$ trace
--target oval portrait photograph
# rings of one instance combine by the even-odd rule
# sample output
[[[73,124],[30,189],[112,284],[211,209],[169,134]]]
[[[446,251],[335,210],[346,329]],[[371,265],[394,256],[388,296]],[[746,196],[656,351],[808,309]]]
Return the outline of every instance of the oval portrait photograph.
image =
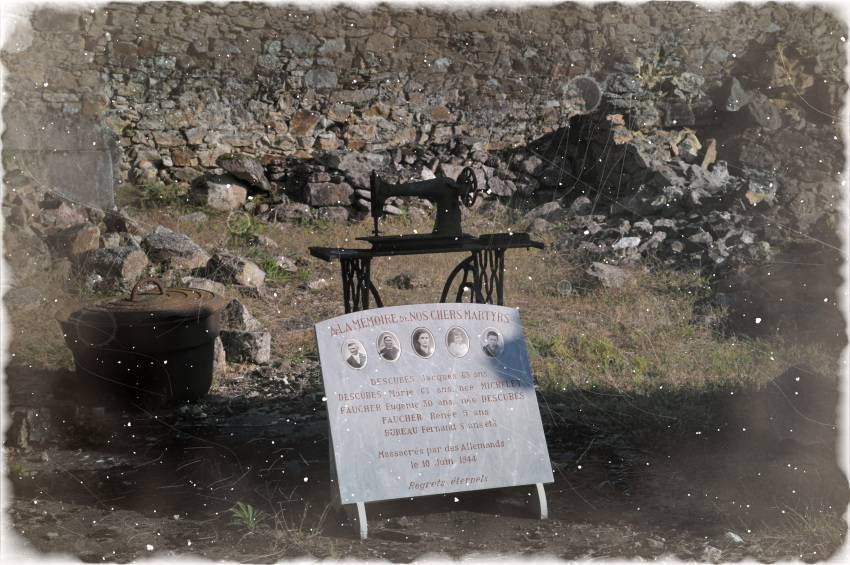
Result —
[[[428,358],[433,355],[435,347],[435,341],[432,333],[426,328],[416,328],[412,334],[412,344],[414,352],[419,356],[423,358]]]
[[[468,335],[465,330],[460,327],[456,326],[449,330],[446,336],[447,348],[452,355],[456,357],[462,357],[466,355],[469,349],[469,340]]]
[[[349,339],[344,342],[342,350],[342,354],[343,358],[348,365],[355,369],[362,369],[366,364],[367,358],[365,349],[360,342],[354,339]]]
[[[393,362],[399,358],[401,352],[399,340],[392,332],[387,331],[381,333],[378,338],[377,346],[379,355],[385,360]]]

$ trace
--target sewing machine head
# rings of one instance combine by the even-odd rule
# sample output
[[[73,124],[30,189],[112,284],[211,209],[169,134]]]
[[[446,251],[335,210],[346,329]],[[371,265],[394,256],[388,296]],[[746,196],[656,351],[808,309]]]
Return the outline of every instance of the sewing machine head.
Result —
[[[455,181],[447,176],[428,180],[396,184],[387,183],[379,178],[373,169],[370,179],[371,214],[374,220],[374,235],[379,236],[378,221],[383,214],[383,209],[387,199],[398,196],[415,196],[436,199],[437,214],[432,234],[434,236],[459,238],[463,236],[461,225],[461,204],[471,207],[478,198],[479,190],[475,173],[471,168],[465,167]]]

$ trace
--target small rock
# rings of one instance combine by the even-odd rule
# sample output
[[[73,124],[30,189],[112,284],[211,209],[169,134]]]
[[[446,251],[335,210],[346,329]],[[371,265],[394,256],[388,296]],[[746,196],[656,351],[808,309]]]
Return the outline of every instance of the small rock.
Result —
[[[178,219],[179,222],[184,223],[202,223],[208,221],[208,217],[205,213],[201,211],[197,211],[186,215],[180,216]]]
[[[543,204],[535,208],[526,214],[523,218],[530,221],[540,217],[550,223],[555,223],[559,222],[565,218],[567,214],[567,209],[563,208],[559,202],[554,201]]]
[[[270,351],[271,333],[263,332],[229,329],[220,331],[220,336],[228,362],[248,362],[256,364],[268,363],[270,357]]]
[[[183,234],[171,232],[158,226],[156,232],[142,239],[142,246],[151,262],[166,264],[169,268],[188,269],[193,269],[206,266],[211,257],[205,251],[190,238]]]
[[[255,234],[251,239],[251,244],[258,247],[273,249],[277,249],[279,246],[275,240],[270,237],[263,234]]]
[[[586,272],[590,276],[603,286],[607,288],[618,288],[623,286],[632,279],[631,273],[621,268],[598,262],[594,262]]]
[[[3,234],[3,254],[12,271],[21,281],[49,268],[51,262],[47,246],[43,242],[41,238],[28,228],[8,230]]]
[[[397,288],[405,290],[409,289],[422,288],[430,286],[432,282],[429,278],[412,273],[404,272],[391,279],[389,283]]]
[[[702,556],[705,560],[715,564],[720,562],[722,559],[722,551],[718,549],[711,546],[706,546],[703,552]]]
[[[230,301],[221,313],[221,324],[229,329],[245,330],[250,331],[259,331],[262,327],[261,323],[257,320],[239,300],[234,299]]]
[[[236,178],[246,181],[252,185],[262,190],[267,191],[271,191],[271,185],[266,177],[264,169],[261,163],[255,159],[245,154],[226,154],[218,157],[216,164]]]
[[[304,290],[319,290],[327,287],[329,284],[327,280],[323,278],[315,279],[303,282],[298,285],[298,288]]]
[[[234,210],[247,201],[247,187],[233,175],[207,175],[198,177],[191,182],[189,194],[192,201],[199,204],[206,205],[219,210]]]
[[[80,224],[76,224],[61,230],[52,235],[47,238],[47,244],[54,252],[66,257],[70,257],[79,253],[98,248],[100,240],[100,231],[96,225],[86,222]]]
[[[623,237],[612,245],[612,249],[616,250],[629,248],[636,247],[640,245],[641,239],[638,237]]]
[[[45,297],[36,289],[32,287],[19,287],[8,290],[3,296],[3,305],[10,310],[16,310],[20,311],[33,310],[46,303]]]
[[[216,295],[221,296],[225,294],[226,288],[224,284],[205,278],[187,276],[180,279],[182,284],[186,287],[209,291]]]
[[[215,252],[206,265],[207,276],[226,284],[263,286],[266,273],[251,261],[226,250],[220,249]]]
[[[93,275],[97,275],[105,285],[110,286],[118,282],[130,282],[134,283],[139,280],[148,264],[148,256],[138,247],[125,245],[120,247],[95,249],[78,255],[74,257],[74,262],[78,270],[84,277],[89,278]]]

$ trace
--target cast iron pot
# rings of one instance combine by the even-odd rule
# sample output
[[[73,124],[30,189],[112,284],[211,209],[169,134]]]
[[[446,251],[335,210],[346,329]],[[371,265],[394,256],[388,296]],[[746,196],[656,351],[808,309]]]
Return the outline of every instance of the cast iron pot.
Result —
[[[212,383],[214,351],[214,341],[220,330],[220,311],[227,303],[212,292],[190,288],[165,288],[157,279],[143,279],[136,284],[129,296],[107,300],[85,306],[68,315],[60,311],[55,316],[63,331],[66,344],[73,353],[78,379],[94,393],[105,393],[126,400],[145,402],[159,400],[192,401],[207,393]],[[158,288],[152,292],[139,292],[142,287],[150,282]]]

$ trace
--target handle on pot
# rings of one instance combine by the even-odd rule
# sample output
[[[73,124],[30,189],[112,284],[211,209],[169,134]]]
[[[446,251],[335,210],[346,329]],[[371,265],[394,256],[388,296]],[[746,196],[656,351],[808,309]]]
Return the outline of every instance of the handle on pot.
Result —
[[[154,278],[146,278],[137,282],[133,288],[130,297],[130,302],[135,301],[138,292],[143,285],[150,283],[152,283],[158,287],[162,295],[165,295],[165,290],[162,284],[158,279]]]

